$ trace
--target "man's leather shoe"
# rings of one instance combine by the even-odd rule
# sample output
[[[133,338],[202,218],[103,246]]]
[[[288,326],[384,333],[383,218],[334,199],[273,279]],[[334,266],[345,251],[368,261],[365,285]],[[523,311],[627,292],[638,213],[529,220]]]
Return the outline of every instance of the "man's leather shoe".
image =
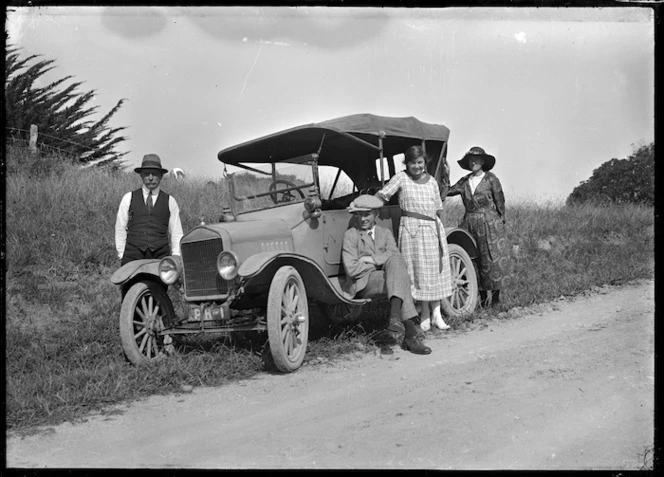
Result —
[[[432,352],[431,348],[428,347],[423,344],[420,339],[416,336],[411,338],[404,338],[402,345],[403,349],[411,352],[417,354],[426,355]]]
[[[400,341],[396,341],[394,335],[388,329],[384,329],[377,332],[373,335],[373,341],[379,346],[391,346],[396,345]]]
[[[395,344],[401,343],[405,336],[405,328],[403,322],[399,321],[391,321],[387,328],[388,333],[393,339]]]
[[[388,346],[397,345],[402,342],[405,336],[405,327],[401,321],[391,321],[387,328],[379,331],[374,335],[374,341],[380,346]]]

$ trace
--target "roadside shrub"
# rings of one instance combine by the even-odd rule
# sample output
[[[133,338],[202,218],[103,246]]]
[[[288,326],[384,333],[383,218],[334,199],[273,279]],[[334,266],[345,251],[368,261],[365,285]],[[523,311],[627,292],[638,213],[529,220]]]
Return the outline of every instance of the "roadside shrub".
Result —
[[[633,203],[654,206],[654,143],[641,147],[626,159],[612,159],[593,171],[592,176],[574,189],[567,200],[568,205],[582,204],[589,202],[598,205],[605,205],[619,203]]]

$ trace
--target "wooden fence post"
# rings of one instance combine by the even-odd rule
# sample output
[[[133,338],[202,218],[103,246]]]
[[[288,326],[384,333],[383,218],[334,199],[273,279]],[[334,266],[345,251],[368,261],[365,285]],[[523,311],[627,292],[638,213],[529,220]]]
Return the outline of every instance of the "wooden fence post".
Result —
[[[32,153],[36,153],[37,151],[37,146],[36,146],[38,135],[38,129],[37,125],[31,124],[30,128],[29,151]]]

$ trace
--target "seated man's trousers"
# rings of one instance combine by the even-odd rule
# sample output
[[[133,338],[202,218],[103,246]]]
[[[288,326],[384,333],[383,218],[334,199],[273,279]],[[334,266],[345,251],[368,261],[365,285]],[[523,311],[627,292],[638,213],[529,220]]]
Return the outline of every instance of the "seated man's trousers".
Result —
[[[396,296],[402,300],[401,313],[401,320],[403,321],[418,316],[411,293],[411,281],[408,273],[406,264],[401,254],[394,254],[386,262],[382,270],[376,270],[370,273],[368,282],[366,287],[356,293],[355,296],[359,298],[386,295],[388,299]]]

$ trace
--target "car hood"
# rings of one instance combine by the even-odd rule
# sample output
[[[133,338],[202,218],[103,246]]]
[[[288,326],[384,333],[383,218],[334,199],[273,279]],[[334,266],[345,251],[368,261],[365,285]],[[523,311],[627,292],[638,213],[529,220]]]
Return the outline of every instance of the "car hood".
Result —
[[[284,220],[276,219],[263,219],[255,221],[227,222],[199,225],[187,233],[182,239],[181,243],[186,243],[221,238],[225,250],[233,250],[241,259],[255,253],[271,251],[293,251],[293,243],[292,236],[289,226]]]

